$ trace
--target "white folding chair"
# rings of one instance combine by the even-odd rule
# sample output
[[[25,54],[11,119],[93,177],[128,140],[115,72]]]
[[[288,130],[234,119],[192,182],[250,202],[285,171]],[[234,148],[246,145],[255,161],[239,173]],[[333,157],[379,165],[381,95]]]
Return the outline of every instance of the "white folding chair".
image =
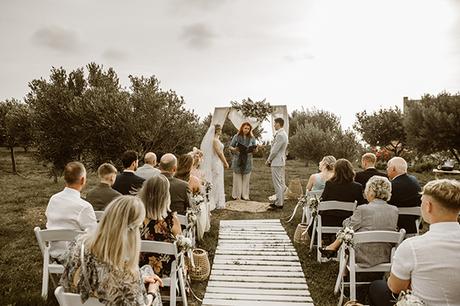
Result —
[[[416,206],[412,207],[398,207],[400,217],[401,215],[412,216],[416,216],[415,223],[417,233],[415,234],[406,234],[406,238],[413,236],[415,236],[419,234],[419,228],[421,221],[421,207],[419,206]]]
[[[315,197],[319,200],[320,197],[323,192],[322,188],[321,190],[317,190],[307,191],[305,194],[305,198],[307,202],[306,204],[305,202],[302,208],[302,219],[301,223],[305,223],[310,224],[311,222],[311,213],[309,208],[308,207],[308,201],[311,197]],[[300,197],[299,200],[294,208],[291,215],[287,221],[287,222],[291,222],[294,218],[298,208],[301,203],[300,201]]]
[[[313,247],[315,232],[317,235],[317,261],[322,262],[326,261],[319,250],[322,246],[322,233],[332,234],[336,234],[343,226],[323,226],[321,217],[320,212],[331,210],[335,210],[346,211],[353,213],[356,208],[356,202],[330,201],[321,201],[318,206],[318,213],[316,217],[313,222],[313,226],[312,235],[310,243],[310,251]]]
[[[356,261],[355,249],[343,243],[339,251],[339,256],[340,260],[339,265],[339,271],[334,290],[335,294],[340,291],[340,297],[338,305],[342,305],[344,294],[344,287],[350,287],[350,300],[356,300],[356,286],[359,285],[368,284],[371,282],[356,282],[356,273],[375,272],[389,272],[391,269],[391,264],[394,252],[399,244],[403,241],[405,234],[405,230],[401,229],[399,232],[393,231],[368,231],[355,233],[353,239],[354,245],[365,243],[391,243],[395,245],[392,249],[390,257],[388,262],[379,264],[368,268],[361,267]],[[349,275],[349,282],[344,282],[345,271],[348,271]]]
[[[41,295],[45,300],[47,297],[50,274],[62,274],[64,270],[64,266],[60,264],[54,263],[50,263],[50,256],[49,252],[50,248],[50,243],[60,241],[72,241],[78,235],[84,233],[83,231],[79,231],[70,229],[45,229],[41,230],[39,227],[35,227],[34,230],[39,246],[43,256],[43,262],[42,291]]]
[[[173,256],[174,260],[171,265],[171,272],[170,276],[162,279],[164,286],[170,286],[170,306],[175,306],[177,301],[182,301],[182,305],[187,306],[187,299],[185,285],[184,275],[184,271],[183,264],[184,266],[183,254],[179,253],[175,241],[174,243],[154,241],[146,240],[142,240],[141,245],[141,252],[163,254]],[[177,297],[176,291],[179,291],[181,297]]]
[[[94,211],[95,213],[96,219],[98,223],[101,219],[104,212],[105,211]]]
[[[81,300],[81,296],[79,294],[71,293],[66,293],[63,288],[64,287],[60,286],[55,289],[54,293],[58,302],[60,306],[102,306],[105,304],[100,303],[97,298],[92,297],[90,298],[83,304]]]

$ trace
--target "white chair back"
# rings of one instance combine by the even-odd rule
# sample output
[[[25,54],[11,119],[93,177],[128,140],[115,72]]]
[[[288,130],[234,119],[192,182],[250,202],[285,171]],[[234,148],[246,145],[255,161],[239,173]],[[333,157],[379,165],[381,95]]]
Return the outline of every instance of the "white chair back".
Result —
[[[405,235],[405,230],[401,229],[399,232],[393,231],[372,231],[358,232],[354,234],[353,241],[355,245],[363,243],[390,243],[394,244],[390,257],[388,262],[379,264],[372,267],[365,268],[356,263],[356,259],[355,248],[342,244],[340,251],[340,256],[339,271],[334,290],[336,294],[340,289],[340,306],[344,296],[344,286],[350,286],[350,300],[356,300],[356,286],[359,285],[368,284],[371,282],[356,282],[356,273],[369,272],[389,272],[391,269],[391,263],[393,256],[395,250],[403,240]],[[344,281],[345,270],[349,270],[349,282]]]
[[[187,301],[185,284],[184,275],[184,266],[183,254],[178,252],[178,247],[177,249],[176,243],[162,242],[158,241],[142,240],[141,243],[141,252],[150,253],[154,253],[168,255],[173,256],[174,260],[171,265],[171,273],[170,277],[162,279],[164,286],[170,286],[170,306],[175,306],[177,300],[182,300],[182,305],[187,306]],[[177,298],[176,291],[180,291],[180,298]]]
[[[412,207],[398,207],[399,213],[399,215],[414,216],[419,218],[415,219],[415,224],[417,233],[415,234],[409,234],[405,236],[407,237],[417,235],[419,234],[419,228],[421,221],[421,207],[419,206],[416,206]]]
[[[321,201],[318,206],[318,212],[317,216],[313,222],[313,228],[312,235],[310,243],[310,250],[312,249],[314,241],[315,235],[317,233],[317,261],[320,262],[326,261],[325,260],[319,250],[322,245],[322,233],[331,233],[336,234],[343,226],[323,226],[321,217],[320,212],[325,211],[331,210],[348,211],[352,213],[356,208],[357,205],[356,202],[330,201]]]
[[[83,304],[81,300],[81,296],[78,294],[70,293],[66,293],[63,288],[64,287],[60,286],[56,288],[54,293],[58,302],[60,306],[102,306],[105,304],[100,303],[97,298],[90,298]]]
[[[65,268],[60,264],[54,263],[50,263],[50,243],[60,241],[70,241],[74,240],[77,235],[85,233],[82,231],[67,229],[45,229],[41,230],[39,227],[35,227],[34,230],[39,246],[43,256],[42,289],[41,295],[45,299],[47,298],[49,281],[49,274],[62,274]]]
[[[186,227],[188,224],[187,217],[184,215],[178,214],[176,215],[181,225]]]

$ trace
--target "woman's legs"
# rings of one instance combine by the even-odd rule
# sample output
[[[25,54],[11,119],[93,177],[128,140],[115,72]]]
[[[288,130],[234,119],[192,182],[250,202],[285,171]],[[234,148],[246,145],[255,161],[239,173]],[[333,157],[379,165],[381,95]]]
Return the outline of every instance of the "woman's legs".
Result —
[[[242,198],[245,200],[249,200],[249,186],[251,173],[246,174],[242,175]]]
[[[234,172],[233,173],[233,179],[232,194],[232,198],[235,199],[241,199],[243,184],[243,179],[242,174],[238,174]]]

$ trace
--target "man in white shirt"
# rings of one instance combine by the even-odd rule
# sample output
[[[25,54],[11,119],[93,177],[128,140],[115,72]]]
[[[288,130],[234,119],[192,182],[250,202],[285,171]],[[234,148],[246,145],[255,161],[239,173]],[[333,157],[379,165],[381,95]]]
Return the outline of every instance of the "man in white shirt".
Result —
[[[84,231],[86,230],[91,231],[95,229],[97,225],[96,217],[92,205],[80,197],[80,193],[86,183],[86,171],[84,166],[79,162],[69,162],[64,169],[64,174],[65,186],[64,190],[52,196],[49,201],[46,211],[47,222],[46,225],[47,229],[72,229]],[[51,257],[55,258],[59,261],[63,260],[62,256],[67,249],[67,242],[56,242],[51,245],[50,253]]]
[[[421,210],[423,219],[430,224],[430,229],[427,233],[403,241],[397,249],[394,256],[390,276],[386,284],[382,281],[373,282],[370,288],[370,297],[371,305],[379,306],[388,305],[394,305],[392,295],[396,296],[403,290],[411,289],[413,294],[422,300],[428,305],[439,305],[460,306],[460,225],[457,220],[460,210],[460,181],[443,179],[431,181],[424,186],[422,192],[422,201]]]
[[[149,152],[145,154],[144,159],[144,165],[136,170],[135,174],[140,177],[146,180],[147,180],[152,177],[157,175],[160,174],[160,170],[156,168],[155,167],[157,163],[157,158],[156,154],[152,152]]]

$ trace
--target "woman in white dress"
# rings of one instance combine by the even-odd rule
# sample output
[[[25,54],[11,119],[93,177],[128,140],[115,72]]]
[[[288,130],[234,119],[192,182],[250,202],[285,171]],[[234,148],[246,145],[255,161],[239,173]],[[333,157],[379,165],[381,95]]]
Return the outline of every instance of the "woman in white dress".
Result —
[[[220,137],[222,133],[222,129],[220,125],[215,125],[215,131],[213,141],[213,149],[211,170],[212,174],[212,181],[213,187],[211,191],[211,196],[214,200],[214,205],[210,206],[212,211],[215,207],[216,208],[220,209],[225,208],[225,201],[224,178],[224,167],[226,170],[229,166],[223,153],[224,145],[220,140]]]
[[[222,132],[222,129],[220,125],[216,124],[217,125],[211,125],[203,139],[201,145],[201,149],[203,152],[203,158],[202,169],[206,180],[212,184],[209,200],[209,211],[213,210],[216,208],[225,208],[225,202],[224,173],[224,167],[228,168],[229,166],[223,153],[224,146],[219,138]]]

